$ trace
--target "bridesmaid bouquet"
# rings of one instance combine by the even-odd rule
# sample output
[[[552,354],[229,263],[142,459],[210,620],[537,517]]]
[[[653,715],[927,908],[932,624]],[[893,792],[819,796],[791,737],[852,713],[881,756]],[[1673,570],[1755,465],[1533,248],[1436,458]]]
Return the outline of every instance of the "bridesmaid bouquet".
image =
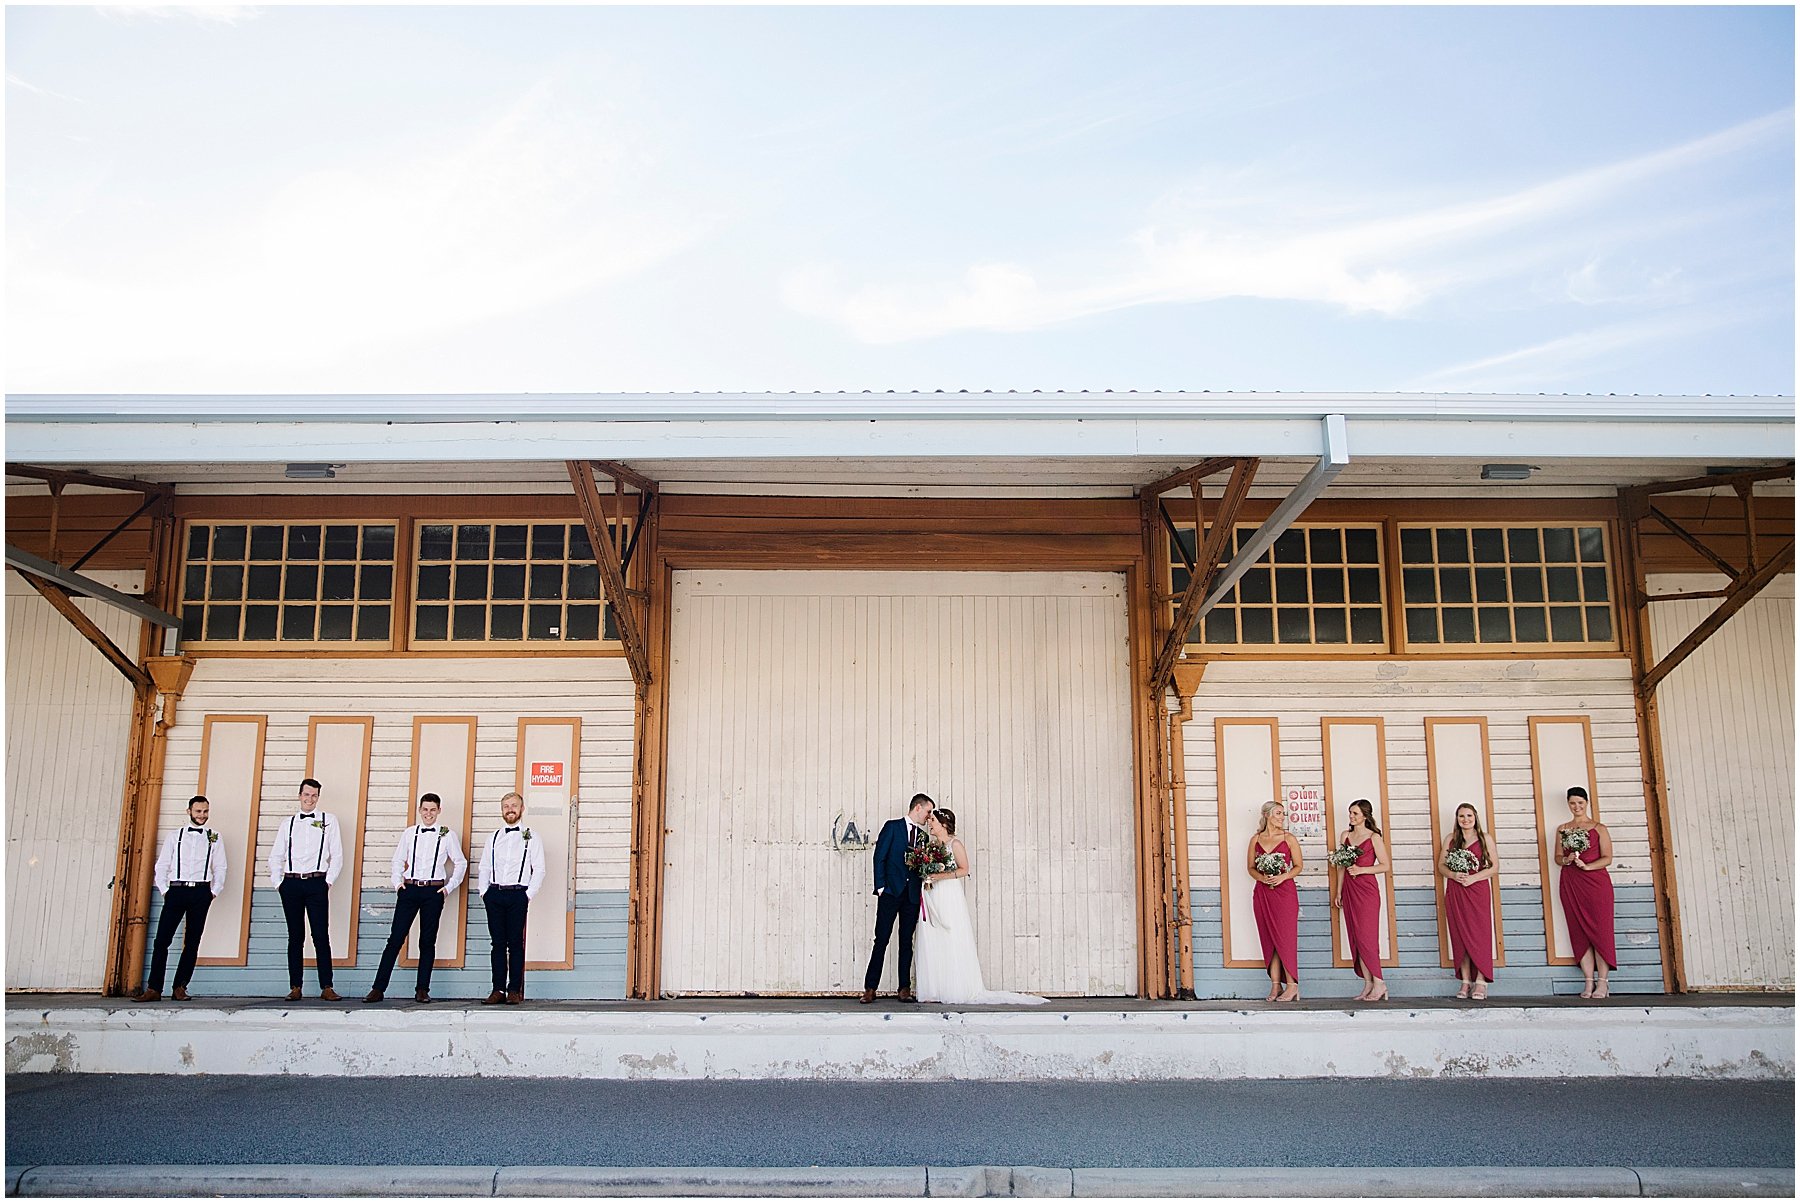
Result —
[[[1446,868],[1452,873],[1464,874],[1476,872],[1479,867],[1479,861],[1473,853],[1466,849],[1454,849],[1447,853],[1444,859]]]
[[[938,841],[929,841],[925,844],[906,849],[905,864],[907,869],[921,876],[955,871],[957,867],[953,857],[946,845]]]
[[[1561,846],[1564,851],[1577,853],[1586,851],[1589,846],[1589,838],[1586,830],[1576,829],[1570,829],[1562,832],[1560,839]]]
[[[1278,853],[1272,852],[1265,852],[1260,854],[1254,859],[1253,866],[1257,873],[1266,876],[1275,876],[1286,872],[1289,866],[1286,857]]]
[[[1328,864],[1339,869],[1354,866],[1359,858],[1359,850],[1347,842],[1327,854]]]

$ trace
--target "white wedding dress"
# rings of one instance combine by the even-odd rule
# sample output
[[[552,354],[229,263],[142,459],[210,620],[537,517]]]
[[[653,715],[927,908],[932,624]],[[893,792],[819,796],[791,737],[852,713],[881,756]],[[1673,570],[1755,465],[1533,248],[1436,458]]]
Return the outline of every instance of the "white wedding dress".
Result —
[[[987,989],[984,982],[962,878],[948,878],[937,881],[923,893],[923,912],[915,930],[915,992],[919,1001],[952,1004],[1010,1004],[1041,1005],[1047,1000],[1033,995]]]

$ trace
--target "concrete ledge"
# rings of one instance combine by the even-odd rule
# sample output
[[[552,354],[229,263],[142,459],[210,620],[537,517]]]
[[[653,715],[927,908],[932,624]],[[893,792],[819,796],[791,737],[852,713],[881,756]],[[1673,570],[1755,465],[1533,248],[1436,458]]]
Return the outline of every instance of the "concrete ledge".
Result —
[[[1408,1167],[1404,1168],[1267,1168],[1073,1169],[1074,1197],[1179,1198],[1273,1196],[1299,1198],[1360,1197],[1639,1197],[1639,1177],[1632,1169],[1617,1167]]]
[[[9,1194],[48,1197],[162,1197],[205,1196],[275,1197],[493,1196],[497,1167],[419,1166],[338,1166],[265,1164],[204,1166],[37,1166],[24,1170],[15,1189],[9,1169]]]
[[[300,1025],[283,1009],[96,1007],[8,1008],[5,1072],[276,1074],[380,1076],[490,1075],[624,1080],[989,1081],[1125,1081],[1295,1078],[1640,1077],[1789,1080],[1794,1078],[1794,1009],[1790,1006],[1674,1006],[1415,1008],[1400,1005],[1297,1012],[1229,1010],[933,1012],[599,1011],[477,1008],[430,1010],[310,1009]]]
[[[1674,1197],[1748,1197],[1795,1196],[1795,1174],[1792,1169],[1714,1168],[1641,1168],[1636,1171],[1640,1178],[1643,1197],[1659,1198]]]
[[[927,1171],[925,1167],[763,1168],[707,1168],[501,1167],[492,1183],[493,1195],[505,1197],[874,1197],[926,1197]]]

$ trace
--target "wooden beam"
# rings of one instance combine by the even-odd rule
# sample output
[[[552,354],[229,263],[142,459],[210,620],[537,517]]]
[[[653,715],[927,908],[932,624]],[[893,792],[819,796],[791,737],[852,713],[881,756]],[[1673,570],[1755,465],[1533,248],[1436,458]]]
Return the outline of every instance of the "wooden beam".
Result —
[[[1231,457],[1217,457],[1202,461],[1194,466],[1178,471],[1147,485],[1141,486],[1138,491],[1139,496],[1155,497],[1174,488],[1212,476],[1241,462]]]
[[[568,461],[567,466],[598,565],[604,593],[612,609],[627,659],[640,694],[648,688],[651,680],[645,641],[643,610],[627,588],[617,548],[604,514],[596,482],[594,465],[585,461]]]
[[[73,625],[140,692],[151,691],[153,684],[149,675],[124,652],[84,613],[75,605],[71,594],[60,586],[29,572],[21,572],[20,576]]]
[[[5,564],[19,571],[23,576],[40,578],[71,594],[91,597],[133,614],[146,621],[165,628],[179,628],[182,620],[140,599],[111,588],[6,543],[4,550]]]
[[[1647,515],[1653,517],[1673,534],[1726,575],[1735,578],[1741,574],[1741,570],[1729,563],[1671,517],[1653,504],[1647,504],[1646,509]]]
[[[1231,540],[1237,517],[1247,497],[1259,463],[1256,459],[1237,460],[1196,559],[1197,565],[1177,607],[1173,623],[1154,662],[1149,685],[1158,698],[1166,687],[1175,661],[1185,643],[1187,633],[1221,566],[1222,557]]]
[[[1643,675],[1638,685],[1638,692],[1643,696],[1649,696],[1660,682],[1765,587],[1783,570],[1791,570],[1794,561],[1795,541],[1790,539],[1783,549],[1754,572],[1736,579],[1718,608],[1698,625],[1686,638]]]
[[[616,461],[593,461],[596,468],[617,480],[630,485],[642,493],[655,494],[659,492],[659,486],[655,481]]]
[[[77,470],[45,468],[31,465],[7,462],[6,475],[45,481],[59,488],[71,484],[78,484],[101,488],[140,492],[160,497],[174,492],[171,485],[100,475]]]
[[[162,500],[157,494],[147,494],[137,508],[102,537],[83,555],[72,565],[71,570],[78,571],[138,518]]]
[[[1733,486],[1739,496],[1743,506],[1746,543],[1747,567],[1752,570],[1756,569],[1758,558],[1758,536],[1753,492],[1754,482],[1735,479]]]
[[[1620,491],[1622,495],[1640,497],[1706,488],[1735,487],[1736,482],[1753,483],[1766,480],[1789,479],[1794,476],[1794,462],[1790,460],[1782,465],[1728,474],[1699,476],[1648,485],[1630,487]]]

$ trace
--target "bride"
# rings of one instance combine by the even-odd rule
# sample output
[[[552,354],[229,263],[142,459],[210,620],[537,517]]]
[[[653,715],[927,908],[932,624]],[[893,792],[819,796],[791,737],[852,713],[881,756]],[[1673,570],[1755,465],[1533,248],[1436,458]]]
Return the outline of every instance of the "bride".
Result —
[[[985,986],[962,881],[969,873],[969,856],[963,843],[955,838],[956,818],[951,810],[937,807],[925,820],[929,836],[950,849],[956,868],[949,872],[924,876],[923,914],[915,935],[915,964],[916,992],[919,1001],[958,1004],[1042,1004],[1047,1000],[1033,995],[989,990]]]

